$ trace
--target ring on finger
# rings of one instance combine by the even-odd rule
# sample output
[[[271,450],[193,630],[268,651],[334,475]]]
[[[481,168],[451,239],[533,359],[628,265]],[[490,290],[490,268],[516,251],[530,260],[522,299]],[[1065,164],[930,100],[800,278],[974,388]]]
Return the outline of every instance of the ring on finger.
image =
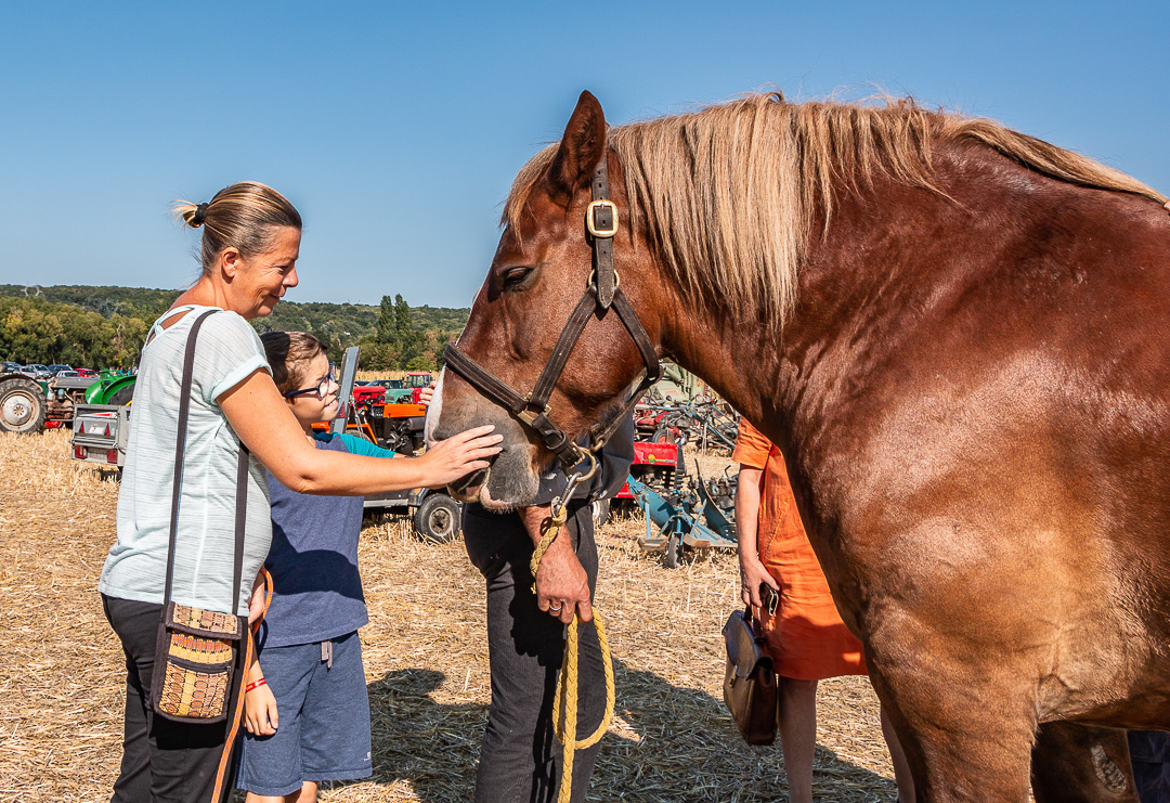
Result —
[[[549,610],[553,612],[558,612],[563,609],[563,604],[552,605],[550,602]]]

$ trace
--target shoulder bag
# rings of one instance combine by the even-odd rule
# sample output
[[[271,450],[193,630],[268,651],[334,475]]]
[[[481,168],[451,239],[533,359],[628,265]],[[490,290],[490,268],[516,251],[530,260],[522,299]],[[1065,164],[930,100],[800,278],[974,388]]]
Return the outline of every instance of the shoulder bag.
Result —
[[[778,708],[777,680],[772,659],[762,651],[763,638],[758,631],[749,608],[743,611],[737,610],[730,615],[723,629],[727,655],[723,692],[725,702],[744,740],[751,745],[767,745],[773,743],[777,730]]]
[[[237,679],[242,676],[242,646],[247,628],[247,617],[236,615],[236,594],[241,585],[249,459],[247,448],[241,442],[238,459],[233,584],[234,595],[224,611],[181,605],[171,600],[178,519],[195,344],[199,329],[212,310],[202,314],[194,321],[186,343],[180,400],[169,542],[162,618],[159,625],[151,693],[151,705],[162,718],[185,723],[213,723],[227,720],[234,697],[238,696]]]

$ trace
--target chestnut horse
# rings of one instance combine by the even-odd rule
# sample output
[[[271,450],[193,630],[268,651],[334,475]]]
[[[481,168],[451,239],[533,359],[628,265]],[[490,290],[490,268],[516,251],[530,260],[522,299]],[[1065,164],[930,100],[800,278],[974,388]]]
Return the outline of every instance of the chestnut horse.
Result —
[[[599,102],[583,92],[562,139],[522,168],[506,204],[501,241],[457,348],[521,395],[532,388],[582,293],[594,293],[592,238],[584,229],[592,179],[604,159],[618,218],[612,248],[619,286],[654,348],[703,378],[781,447],[805,525],[845,623],[862,639],[875,686],[906,748],[921,800],[1025,800],[1031,780],[1039,800],[1134,800],[1122,727],[1170,728],[1170,221],[1164,196],[1115,170],[989,121],[929,112],[906,100],[882,106],[786,102],[778,94],[758,95],[688,114],[608,129]],[[627,324],[599,303],[556,383],[544,417],[572,435],[612,415],[645,362]],[[493,466],[452,490],[499,510],[527,502],[552,455],[530,427],[447,369],[435,437],[490,422],[506,437]]]

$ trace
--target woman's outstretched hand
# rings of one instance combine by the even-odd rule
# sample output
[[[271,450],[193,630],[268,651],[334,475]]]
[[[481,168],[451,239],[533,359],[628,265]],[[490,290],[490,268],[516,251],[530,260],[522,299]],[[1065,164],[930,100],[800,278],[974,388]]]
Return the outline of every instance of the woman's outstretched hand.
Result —
[[[485,425],[461,432],[445,440],[433,443],[419,459],[425,466],[425,486],[436,487],[448,484],[471,472],[487,468],[490,464],[488,459],[499,453],[502,449],[497,445],[502,439],[502,435],[492,434],[494,425]]]

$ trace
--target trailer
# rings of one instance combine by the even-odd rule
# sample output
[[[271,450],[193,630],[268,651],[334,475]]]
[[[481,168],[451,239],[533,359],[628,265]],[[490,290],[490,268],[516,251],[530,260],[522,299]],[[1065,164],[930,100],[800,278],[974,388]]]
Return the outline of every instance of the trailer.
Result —
[[[73,459],[120,469],[124,466],[129,429],[128,423],[131,405],[81,404],[74,409],[72,432],[70,443]]]

